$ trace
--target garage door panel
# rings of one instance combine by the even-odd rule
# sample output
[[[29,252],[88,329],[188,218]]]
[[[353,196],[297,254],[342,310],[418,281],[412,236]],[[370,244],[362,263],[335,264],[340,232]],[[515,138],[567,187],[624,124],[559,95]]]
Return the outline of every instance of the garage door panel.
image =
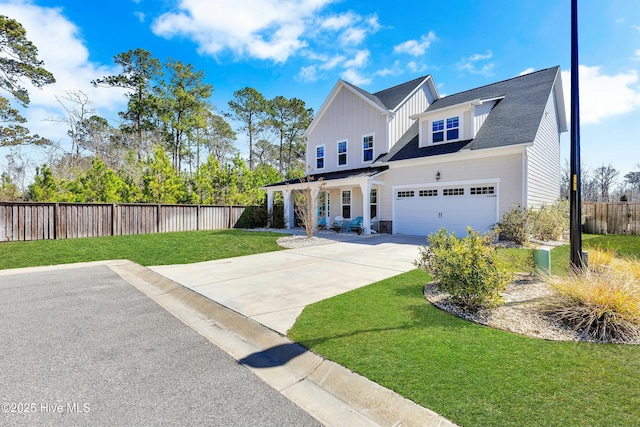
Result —
[[[443,227],[461,237],[466,235],[469,226],[478,231],[485,231],[496,222],[496,208],[497,198],[495,194],[471,194],[470,188],[474,186],[468,186],[464,188],[464,194],[443,195],[444,186],[438,188],[437,196],[419,197],[420,192],[418,188],[411,190],[403,190],[402,197],[398,197],[398,191],[394,195],[395,212],[394,219],[394,232],[399,234],[426,235],[437,231]],[[405,197],[412,192],[414,197]]]

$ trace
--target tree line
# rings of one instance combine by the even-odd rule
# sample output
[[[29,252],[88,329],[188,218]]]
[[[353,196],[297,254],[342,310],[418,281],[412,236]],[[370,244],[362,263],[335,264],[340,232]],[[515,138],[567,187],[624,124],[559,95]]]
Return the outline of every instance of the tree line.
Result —
[[[635,170],[631,171],[624,175],[610,164],[607,165],[603,164],[596,168],[591,168],[581,164],[581,196],[583,201],[592,202],[640,201],[640,163],[635,166]],[[568,200],[570,189],[570,166],[568,161],[566,161],[562,170],[561,191],[561,197]]]
[[[56,98],[63,114],[50,120],[65,124],[68,142],[62,144],[34,135],[23,125],[26,121],[5,97],[0,96],[0,147],[13,147],[7,158],[7,169],[0,174],[0,200],[100,202],[202,203],[219,204],[260,204],[264,197],[263,186],[271,182],[304,175],[305,144],[302,136],[314,115],[301,99],[279,96],[269,100],[255,88],[247,87],[236,91],[225,112],[220,111],[210,102],[214,87],[205,82],[205,72],[171,57],[163,63],[146,50],[139,48],[114,55],[114,62],[121,70],[119,74],[103,76],[91,82],[95,87],[124,90],[127,109],[118,113],[119,120],[115,125],[98,115],[88,95],[80,90],[69,91]],[[28,91],[19,83],[26,78],[36,87],[55,83],[54,77],[37,57],[37,48],[27,39],[25,30],[18,22],[0,15],[0,86],[24,108],[29,104]],[[30,165],[30,159],[18,148],[26,145],[38,145],[47,153],[47,161],[41,165]],[[243,158],[237,144],[237,134],[244,134],[248,142],[248,158]],[[35,166],[35,176],[27,177],[29,166]],[[234,130],[228,120],[238,124]]]

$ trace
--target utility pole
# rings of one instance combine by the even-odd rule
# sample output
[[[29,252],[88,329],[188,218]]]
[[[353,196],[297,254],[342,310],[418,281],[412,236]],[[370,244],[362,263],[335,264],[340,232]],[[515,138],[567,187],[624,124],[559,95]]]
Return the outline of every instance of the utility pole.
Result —
[[[571,0],[571,129],[570,172],[571,176],[570,183],[570,265],[573,270],[581,270],[583,266],[581,218],[581,185],[580,162],[580,130],[579,107],[579,80],[578,75],[579,71],[578,50],[578,19],[577,0]]]

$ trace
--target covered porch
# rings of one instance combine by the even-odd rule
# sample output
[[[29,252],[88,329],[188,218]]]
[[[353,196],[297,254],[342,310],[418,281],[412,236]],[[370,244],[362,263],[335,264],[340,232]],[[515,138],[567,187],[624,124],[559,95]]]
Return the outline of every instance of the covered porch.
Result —
[[[341,217],[346,223],[362,216],[362,233],[371,235],[372,227],[376,222],[379,210],[379,187],[384,183],[378,178],[387,168],[366,168],[362,170],[329,173],[275,184],[265,187],[267,194],[267,206],[270,217],[272,217],[274,196],[278,191],[282,193],[284,204],[284,223],[286,230],[295,226],[295,192],[310,189],[311,195],[317,202],[316,217],[315,224],[321,223],[329,228]]]

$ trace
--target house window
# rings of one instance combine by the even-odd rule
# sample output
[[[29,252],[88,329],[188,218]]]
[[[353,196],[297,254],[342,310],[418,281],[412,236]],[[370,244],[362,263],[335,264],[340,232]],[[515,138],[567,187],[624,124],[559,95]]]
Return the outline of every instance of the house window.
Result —
[[[459,135],[459,119],[458,117],[454,117],[452,118],[448,118],[446,122],[447,132],[447,140],[453,140],[458,139]]]
[[[397,193],[397,197],[398,199],[403,198],[407,198],[414,197],[414,191],[412,190],[408,191],[398,191]]]
[[[369,162],[373,161],[373,135],[363,136],[363,162]]]
[[[338,158],[338,166],[346,165],[347,163],[347,141],[340,141],[337,146]]]
[[[324,167],[325,153],[325,147],[326,146],[322,145],[316,147],[316,169],[323,169]]]
[[[351,191],[349,190],[344,190],[346,191],[342,191],[342,214],[343,218],[351,218]]]
[[[371,189],[370,194],[370,218],[372,219],[377,217],[377,189]]]
[[[456,117],[448,118],[446,120],[446,135],[445,132],[445,120],[439,120],[432,122],[432,142],[436,143],[445,141],[445,135],[446,137],[446,141],[450,141],[459,139],[459,118],[457,115]]]
[[[432,124],[432,142],[436,143],[437,142],[442,142],[444,139],[444,120],[437,120],[439,121],[434,121]]]
[[[491,195],[495,194],[495,187],[493,186],[488,186],[486,187],[472,187],[470,190],[470,194],[473,195]]]
[[[420,190],[419,193],[419,197],[434,197],[438,195],[438,190],[436,189],[432,189],[428,190]]]
[[[464,188],[449,188],[443,190],[443,196],[449,196],[464,195]]]

